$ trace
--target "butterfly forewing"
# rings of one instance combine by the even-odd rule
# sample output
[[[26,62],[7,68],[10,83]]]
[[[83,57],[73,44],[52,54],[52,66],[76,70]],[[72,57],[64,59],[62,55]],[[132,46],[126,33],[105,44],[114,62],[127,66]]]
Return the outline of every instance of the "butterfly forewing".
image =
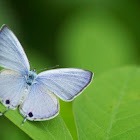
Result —
[[[93,73],[89,71],[81,69],[70,68],[66,68],[64,69],[60,69],[50,70],[40,73],[37,78],[37,82],[41,83],[52,92],[58,96],[61,99],[65,101],[69,101],[73,100],[76,96],[80,94],[83,89],[91,82],[93,75]]]
[[[9,30],[5,24],[0,31],[0,64],[1,66],[6,68],[9,69],[16,71],[23,74],[27,74],[30,68],[28,60],[26,55],[20,43],[14,34],[10,29]]]

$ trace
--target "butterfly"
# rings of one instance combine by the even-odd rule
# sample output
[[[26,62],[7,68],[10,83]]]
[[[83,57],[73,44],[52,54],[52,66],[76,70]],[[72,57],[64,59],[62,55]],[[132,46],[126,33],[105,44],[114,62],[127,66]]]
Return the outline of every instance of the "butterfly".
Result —
[[[58,115],[60,110],[59,106],[59,102],[58,97],[62,100],[67,102],[71,101],[79,95],[89,84],[92,80],[94,74],[90,71],[81,69],[73,68],[61,68],[50,70],[45,71],[37,74],[35,70],[30,70],[30,67],[28,59],[25,53],[23,48],[18,40],[12,31],[5,25],[2,25],[0,32],[0,66],[6,68],[0,72],[0,101],[7,109],[0,116],[4,115],[9,109],[16,110],[14,109],[19,108],[20,113],[24,118],[22,125],[26,120],[35,121],[40,121],[52,119]]]

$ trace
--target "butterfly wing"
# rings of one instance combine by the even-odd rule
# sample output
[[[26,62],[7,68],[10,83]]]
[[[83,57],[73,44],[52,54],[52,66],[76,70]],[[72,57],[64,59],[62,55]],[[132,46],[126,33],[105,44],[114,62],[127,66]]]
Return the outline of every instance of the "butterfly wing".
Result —
[[[69,68],[63,68],[65,69],[60,69],[50,70],[43,72],[39,73],[37,78],[36,81],[43,84],[48,89],[55,94],[61,99],[65,101],[70,101],[72,100],[82,92],[91,81],[93,76],[93,73],[89,71],[81,69]]]
[[[21,114],[27,119],[33,121],[33,120],[36,121],[48,120],[55,117],[59,112],[59,102],[56,96],[50,91],[41,84],[39,83],[35,83],[37,84],[33,84],[27,97],[23,103],[20,107],[19,109]]]
[[[4,67],[8,69],[10,69],[23,74],[26,75],[30,68],[28,60],[26,55],[20,43],[14,34],[10,29],[9,30],[5,24],[0,31],[0,66]]]
[[[7,69],[0,71],[0,100],[3,104],[4,106],[9,108],[12,109],[16,109],[17,107],[21,102],[26,93],[25,87],[24,84],[25,86],[25,81],[24,77],[20,74],[16,72],[11,70],[5,70]]]

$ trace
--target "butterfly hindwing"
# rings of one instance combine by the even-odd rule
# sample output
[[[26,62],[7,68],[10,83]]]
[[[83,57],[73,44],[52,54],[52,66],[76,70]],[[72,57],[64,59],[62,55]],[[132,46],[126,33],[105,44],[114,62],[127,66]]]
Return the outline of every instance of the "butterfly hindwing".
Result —
[[[7,69],[0,71],[0,99],[4,106],[6,106],[8,108],[12,109],[16,109],[19,104],[21,103],[25,96],[26,92],[25,88],[24,84],[25,86],[25,81],[24,77],[20,74],[11,70],[5,70]]]
[[[69,101],[73,100],[76,96],[80,94],[83,89],[91,82],[93,75],[93,73],[89,71],[81,69],[71,68],[63,68],[65,69],[60,69],[50,70],[43,72],[39,73],[37,78],[36,81],[43,84],[47,88],[52,92],[58,96],[61,99],[65,101]]]
[[[27,74],[30,68],[28,60],[26,55],[20,43],[14,34],[10,29],[9,30],[5,24],[1,29],[0,32],[0,66],[4,67],[5,68],[10,69],[23,74]]]
[[[42,120],[48,120],[58,115],[59,111],[59,102],[57,98],[54,94],[41,84],[39,83],[35,83],[37,84],[33,84],[28,95],[26,99],[20,107],[19,109],[21,114],[29,120],[39,121]]]

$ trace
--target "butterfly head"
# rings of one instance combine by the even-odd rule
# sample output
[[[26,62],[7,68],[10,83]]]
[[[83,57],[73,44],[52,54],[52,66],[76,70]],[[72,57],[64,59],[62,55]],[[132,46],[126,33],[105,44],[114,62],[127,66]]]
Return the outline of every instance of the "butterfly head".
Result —
[[[36,72],[37,71],[33,70],[29,72],[27,77],[26,80],[27,85],[30,86],[34,83],[37,76]]]

